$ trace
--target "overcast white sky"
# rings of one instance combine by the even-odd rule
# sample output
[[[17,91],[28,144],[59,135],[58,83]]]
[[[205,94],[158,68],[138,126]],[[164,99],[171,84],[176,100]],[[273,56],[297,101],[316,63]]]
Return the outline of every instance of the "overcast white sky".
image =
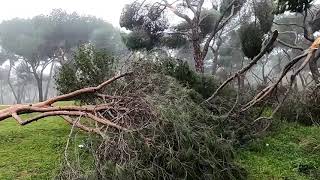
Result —
[[[111,23],[115,26],[119,27],[119,19],[122,9],[124,5],[134,1],[135,0],[1,0],[0,11],[0,21],[11,19],[17,17],[21,17],[25,18],[30,17],[41,14],[48,14],[52,9],[59,8],[66,10],[69,12],[75,11],[81,14],[93,15],[97,17],[102,18],[107,21]]]
[[[93,15],[97,17],[101,18],[113,24],[114,26],[119,27],[119,20],[122,9],[124,5],[134,1],[135,0],[1,0],[0,11],[0,21],[11,19],[17,17],[26,18],[30,18],[36,15],[43,14],[49,14],[52,9],[59,8],[63,9],[69,12],[73,12],[75,11],[80,14]],[[320,0],[315,0],[316,3],[319,4]]]

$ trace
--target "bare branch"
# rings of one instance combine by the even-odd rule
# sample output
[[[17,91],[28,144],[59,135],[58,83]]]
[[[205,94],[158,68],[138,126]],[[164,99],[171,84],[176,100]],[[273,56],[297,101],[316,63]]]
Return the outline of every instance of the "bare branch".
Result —
[[[312,53],[308,52],[306,52],[296,57],[286,65],[282,72],[281,76],[279,77],[277,81],[264,89],[253,98],[250,102],[246,104],[242,110],[242,111],[246,111],[247,110],[256,104],[261,101],[269,95],[275,90],[278,85],[291,69],[295,64],[308,55],[308,56],[304,62],[309,62],[310,58],[312,57]],[[303,63],[300,67],[298,71],[298,73],[305,67],[305,63]],[[294,77],[298,74],[296,73],[292,76],[291,75],[291,80],[292,82]]]
[[[305,50],[301,47],[289,44],[279,39],[277,39],[277,43],[278,42],[282,45],[290,48],[302,51]]]
[[[197,12],[195,8],[191,5],[190,0],[186,0],[187,5],[190,10],[195,14],[197,13],[195,12]]]
[[[272,22],[277,25],[290,26],[296,26],[302,28],[304,28],[304,26],[294,23],[286,23]]]
[[[213,94],[213,95],[206,100],[208,102],[214,98],[216,97],[216,96],[225,86],[239,75],[244,73],[249,70],[253,66],[263,57],[263,55],[267,53],[267,52],[272,46],[276,40],[278,36],[278,32],[279,31],[275,30],[271,38],[267,44],[261,51],[248,65],[244,67],[232,76],[225,81],[224,82],[223,84],[219,86],[219,87]]]
[[[191,19],[186,15],[181,13],[176,9],[174,7],[173,8],[171,4],[169,4],[167,0],[163,0],[163,3],[164,1],[166,7],[167,7],[175,14],[181,18],[182,18],[188,22],[190,24],[192,23]]]

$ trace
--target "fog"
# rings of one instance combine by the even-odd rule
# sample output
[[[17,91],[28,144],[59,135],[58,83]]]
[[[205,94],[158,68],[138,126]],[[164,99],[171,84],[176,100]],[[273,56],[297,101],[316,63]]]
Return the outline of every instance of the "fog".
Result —
[[[133,29],[120,28],[119,22],[121,13],[126,4],[134,2],[133,0],[119,0],[115,1],[99,0],[31,0],[27,1],[15,0],[9,1],[3,1],[0,7],[1,39],[0,76],[0,104],[27,103],[43,100],[56,95],[54,77],[59,67],[72,58],[73,54],[80,42],[90,43],[102,49],[107,49],[120,59],[125,59],[125,55],[129,54],[130,47],[126,47],[120,33],[130,33]],[[218,43],[217,39],[213,39],[211,43],[212,52],[210,51],[206,55],[204,63],[205,73],[214,75],[218,80],[222,81],[251,61],[243,55],[239,41],[239,35],[230,38],[232,34],[240,28],[246,15],[253,12],[249,5],[251,1],[248,1],[237,15],[225,26],[220,35],[222,43]],[[255,86],[262,82],[269,83],[276,79],[283,65],[291,59],[287,56],[298,55],[295,51],[278,46],[274,51],[263,58],[251,71],[246,74],[246,83]],[[188,62],[191,67],[195,66],[192,46],[188,44],[181,48],[171,49],[163,47],[167,55]],[[308,44],[300,40],[303,35],[303,31],[292,28],[290,29],[275,25],[269,30],[279,29],[281,34],[279,38],[285,41],[291,41],[293,37],[300,42],[299,46],[306,48]],[[170,26],[181,24],[183,18],[176,16],[173,12],[168,11],[165,17]],[[287,12],[282,15],[275,17],[274,21],[293,19],[300,23],[301,15]],[[203,7],[209,9],[215,0],[206,0]],[[310,73],[308,69],[304,72],[305,76],[304,81],[310,81]],[[170,33],[175,28],[167,28],[164,33]],[[255,17],[251,15],[248,21],[254,21]],[[320,4],[320,0],[315,0],[314,5]],[[36,53],[38,59],[31,59]],[[187,15],[192,14],[191,10],[187,11]],[[320,33],[314,32],[315,37]],[[212,11],[217,11],[215,6]],[[72,21],[76,19],[76,24]]]
[[[132,0],[118,0],[114,1],[108,0],[89,0],[91,1],[83,0],[30,0],[26,1],[22,0],[3,0],[0,7],[0,21],[7,20],[17,17],[24,18],[31,18],[34,16],[41,14],[48,14],[53,9],[58,9],[60,8],[65,10],[70,13],[71,12],[76,12],[80,14],[89,14],[103,19],[113,24],[114,26],[119,27],[119,19],[121,11],[125,4],[132,2]]]

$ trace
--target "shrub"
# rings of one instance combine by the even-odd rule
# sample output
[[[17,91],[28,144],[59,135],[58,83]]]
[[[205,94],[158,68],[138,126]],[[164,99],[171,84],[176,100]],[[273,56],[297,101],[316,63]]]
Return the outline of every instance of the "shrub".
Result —
[[[71,61],[67,62],[68,63],[62,65],[56,74],[55,79],[56,83],[56,87],[59,93],[65,94],[84,87],[95,86],[99,85],[99,84],[112,76],[114,72],[114,68],[115,58],[107,53],[106,51],[101,50],[97,50],[94,46],[86,44],[79,47],[79,49],[75,53]],[[80,99],[90,99],[90,97],[83,97]]]
[[[170,58],[161,61],[161,65],[160,65],[163,69],[164,73],[175,78],[177,80],[183,85],[189,88],[194,90],[201,95],[203,99],[205,99],[211,96],[217,87],[218,85],[213,76],[208,76],[196,73],[191,69],[186,61],[183,61],[179,59],[170,59]]]
[[[295,92],[289,95],[289,96],[284,104],[279,110],[277,114],[278,117],[285,120],[290,121],[290,122],[295,121],[305,125],[309,125],[318,124],[320,123],[320,106],[319,108],[320,100],[320,93],[318,89],[316,88],[312,88],[309,90],[307,90],[303,92]]]

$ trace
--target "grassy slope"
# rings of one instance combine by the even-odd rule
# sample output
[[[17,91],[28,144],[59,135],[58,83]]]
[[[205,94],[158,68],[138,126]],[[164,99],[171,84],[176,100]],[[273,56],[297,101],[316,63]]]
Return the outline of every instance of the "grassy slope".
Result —
[[[307,127],[295,124],[296,123],[287,123],[270,135],[264,138],[252,143],[247,147],[238,152],[238,162],[249,171],[250,179],[311,179],[310,170],[320,172],[314,169],[320,169],[320,127]]]
[[[68,135],[70,131],[70,126],[64,122],[60,117],[51,117],[31,124],[26,126],[20,126],[12,119],[10,119],[0,122],[0,180],[11,179],[52,179],[56,174],[60,164],[60,159],[65,146]]]

